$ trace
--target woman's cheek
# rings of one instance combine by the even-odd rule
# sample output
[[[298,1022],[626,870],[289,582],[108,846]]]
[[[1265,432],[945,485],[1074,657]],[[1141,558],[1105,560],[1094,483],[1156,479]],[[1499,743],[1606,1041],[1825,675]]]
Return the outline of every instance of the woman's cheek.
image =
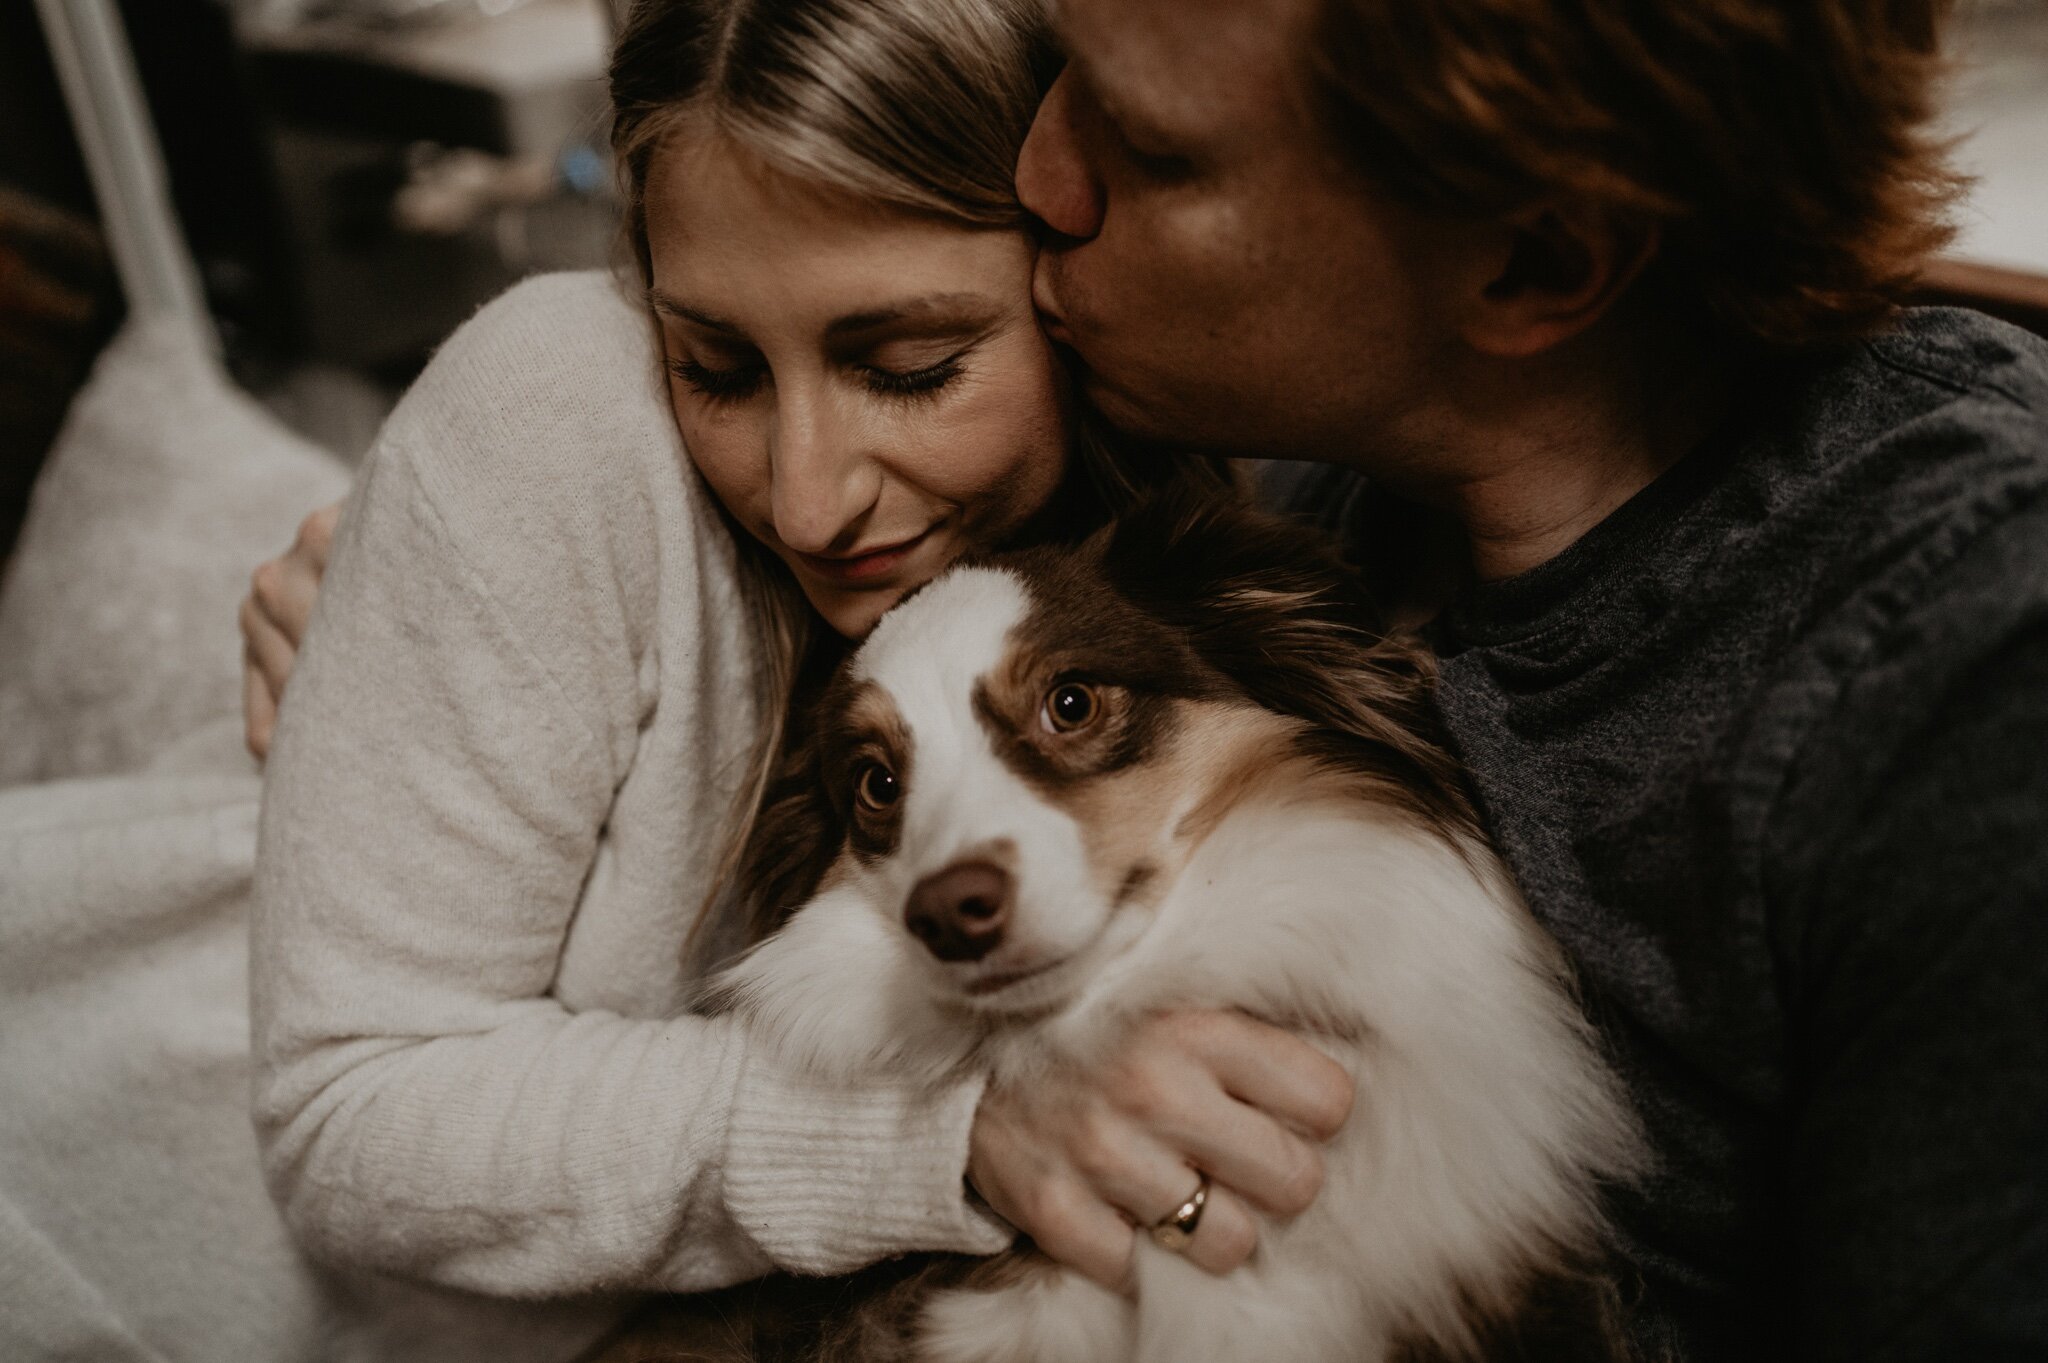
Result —
[[[1068,455],[1067,409],[1055,372],[1048,368],[1049,361],[1034,353],[1012,371],[1012,382],[989,390],[976,447],[984,460],[984,481],[1002,486],[1015,504],[1002,519],[1021,523],[1051,498],[1064,474]]]
[[[987,379],[976,387],[970,419],[973,430],[970,444],[982,483],[1002,483],[1013,493],[1035,491],[1048,498],[1064,472],[1067,416],[1061,372],[1034,325],[990,356]],[[1022,508],[1027,516],[1035,507]]]
[[[677,425],[688,457],[728,512],[750,528],[760,519],[754,514],[767,480],[764,453],[743,422],[712,417],[699,410],[704,404],[691,393],[672,393],[677,413]]]

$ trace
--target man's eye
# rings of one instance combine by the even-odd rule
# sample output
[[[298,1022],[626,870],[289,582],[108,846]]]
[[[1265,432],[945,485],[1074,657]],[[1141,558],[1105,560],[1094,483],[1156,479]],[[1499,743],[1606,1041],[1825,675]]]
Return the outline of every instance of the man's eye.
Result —
[[[1193,159],[1185,155],[1165,150],[1149,135],[1135,136],[1121,123],[1105,113],[1104,121],[1117,154],[1144,179],[1160,183],[1174,183],[1190,179],[1197,169]]]
[[[1143,152],[1133,148],[1126,148],[1126,160],[1144,179],[1161,184],[1180,183],[1192,178],[1195,172],[1195,163],[1188,157],[1174,154]]]
[[[669,359],[668,364],[669,371],[696,392],[713,400],[732,400],[749,396],[759,388],[765,375],[765,366],[757,363],[722,369],[709,367],[688,359]]]

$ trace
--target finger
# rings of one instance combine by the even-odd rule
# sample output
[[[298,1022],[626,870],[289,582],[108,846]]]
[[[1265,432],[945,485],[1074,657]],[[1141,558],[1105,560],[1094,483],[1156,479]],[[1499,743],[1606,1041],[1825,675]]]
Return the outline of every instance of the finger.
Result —
[[[1112,1291],[1129,1292],[1136,1242],[1134,1228],[1113,1208],[1076,1181],[1060,1181],[1039,1197],[1024,1227],[1042,1252]]]
[[[1291,1217],[1307,1209],[1322,1186],[1323,1164],[1317,1147],[1258,1110],[1214,1090],[1210,1101],[1189,1105],[1189,1117],[1157,1130],[1159,1135],[1182,1152],[1188,1162],[1209,1172],[1215,1181],[1230,1186],[1258,1208],[1274,1216]]]
[[[331,550],[333,535],[341,509],[341,503],[337,502],[311,512],[301,523],[294,549],[303,551],[317,574],[323,572]]]
[[[276,705],[268,684],[252,660],[244,658],[244,688],[245,741],[250,752],[260,761],[266,759],[275,724]]]
[[[268,686],[273,700],[280,699],[294,665],[296,648],[272,622],[252,598],[245,598],[240,613],[240,624],[245,642],[245,654],[261,674]]]
[[[1221,1011],[1176,1017],[1192,1053],[1207,1063],[1229,1095],[1318,1140],[1329,1140],[1341,1130],[1354,1102],[1355,1086],[1349,1073],[1341,1064],[1298,1035],[1239,1013]]]
[[[252,573],[252,596],[294,647],[301,641],[319,590],[320,572],[298,548],[283,558],[265,562]]]
[[[1255,1249],[1258,1241],[1257,1223],[1251,1211],[1230,1189],[1212,1182],[1197,1228],[1180,1252],[1189,1260],[1210,1273],[1219,1275],[1227,1273],[1244,1263]]]
[[[1070,1146],[1075,1171],[1096,1195],[1127,1214],[1139,1227],[1149,1227],[1185,1203],[1200,1178],[1182,1155],[1137,1124],[1122,1119],[1100,1116],[1084,1124]]]

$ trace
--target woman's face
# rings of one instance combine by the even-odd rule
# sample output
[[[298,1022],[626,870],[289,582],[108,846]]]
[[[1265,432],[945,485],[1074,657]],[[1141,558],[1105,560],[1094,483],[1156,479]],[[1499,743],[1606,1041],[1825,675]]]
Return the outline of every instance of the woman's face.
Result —
[[[966,229],[862,201],[788,177],[720,136],[685,126],[656,152],[645,187],[653,305],[662,333],[671,397],[688,454],[732,516],[787,564],[815,608],[839,633],[860,636],[904,593],[937,574],[965,550],[997,543],[1048,502],[1063,475],[1066,455],[1064,380],[1031,308],[1032,246],[1022,232]]]

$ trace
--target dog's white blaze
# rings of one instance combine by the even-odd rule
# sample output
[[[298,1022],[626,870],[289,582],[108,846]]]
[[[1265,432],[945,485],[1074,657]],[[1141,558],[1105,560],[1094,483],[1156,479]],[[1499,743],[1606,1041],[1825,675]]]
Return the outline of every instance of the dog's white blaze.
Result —
[[[960,569],[932,582],[910,600],[884,616],[851,663],[854,676],[878,684],[892,696],[905,720],[913,724],[971,696],[974,684],[1004,658],[1009,633],[1023,620],[1030,607],[1029,593],[1015,574],[999,569]]]
[[[912,739],[900,845],[879,871],[902,894],[918,879],[999,842],[1015,849],[1009,868],[1018,880],[1011,930],[990,965],[1028,967],[1078,949],[1097,933],[1106,909],[1088,876],[1084,841],[1070,814],[1046,800],[1000,758],[974,706],[977,684],[1003,664],[1032,603],[1027,588],[1013,573],[997,569],[963,569],[941,578],[884,618],[854,660],[855,674],[887,691]]]

